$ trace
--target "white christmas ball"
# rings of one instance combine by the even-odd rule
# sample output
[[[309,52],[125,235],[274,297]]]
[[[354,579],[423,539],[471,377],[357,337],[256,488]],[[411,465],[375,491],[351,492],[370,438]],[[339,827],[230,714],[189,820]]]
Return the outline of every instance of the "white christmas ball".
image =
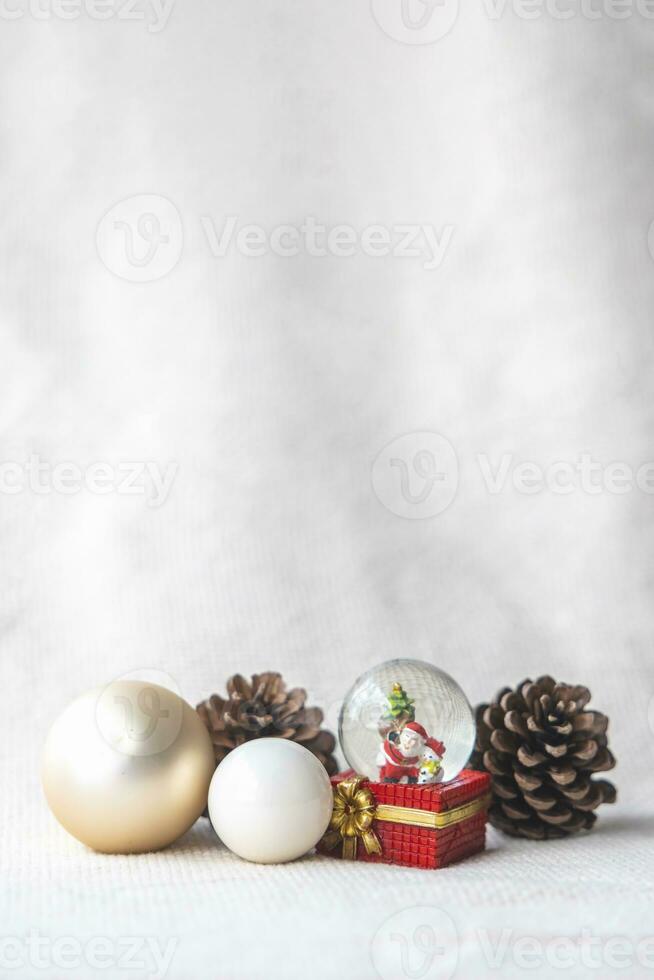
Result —
[[[332,814],[333,794],[328,774],[318,759],[303,746],[283,738],[263,738],[249,741],[229,753],[220,764],[214,774],[209,791],[209,813],[214,829],[225,845],[240,857],[257,863],[281,863],[299,858],[315,846],[326,830]]]

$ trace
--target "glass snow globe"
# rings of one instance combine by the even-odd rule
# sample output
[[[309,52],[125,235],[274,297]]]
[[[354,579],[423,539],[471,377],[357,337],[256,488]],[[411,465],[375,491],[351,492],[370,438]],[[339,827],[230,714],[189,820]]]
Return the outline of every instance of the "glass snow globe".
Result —
[[[476,729],[473,711],[463,691],[453,678],[432,664],[412,659],[394,659],[372,668],[358,678],[346,696],[339,718],[339,737],[347,763],[357,773],[377,782],[402,783],[432,786],[453,780],[466,765],[474,746]]]

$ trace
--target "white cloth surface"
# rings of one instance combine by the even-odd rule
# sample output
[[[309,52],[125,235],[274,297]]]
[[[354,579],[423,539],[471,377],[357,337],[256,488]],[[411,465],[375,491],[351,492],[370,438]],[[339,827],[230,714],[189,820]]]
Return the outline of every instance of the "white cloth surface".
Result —
[[[652,664],[652,496],[641,489],[523,493],[511,482],[490,494],[482,464],[578,462],[583,454],[636,468],[651,460],[654,269],[647,236],[654,213],[654,24],[635,9],[626,18],[489,16],[483,3],[467,5],[446,37],[415,45],[393,37],[397,6],[362,2],[179,0],[161,31],[140,19],[25,15],[0,24],[1,330],[0,448],[2,460],[116,464],[137,460],[178,465],[172,489],[160,507],[127,493],[2,492],[0,872],[1,976],[142,977],[159,975],[144,943],[173,944],[169,980],[310,977],[650,976],[654,956],[638,943],[653,935]],[[505,684],[544,672],[592,687],[594,706],[609,713],[620,797],[590,836],[540,846],[490,835],[487,853],[439,873],[359,866],[313,856],[286,867],[249,866],[225,852],[202,821],[177,845],[156,855],[124,857],[95,856],[64,834],[47,811],[39,788],[39,754],[48,725],[77,693],[140,667],[166,671],[193,704],[235,672],[279,668],[336,722],[340,698],[361,670],[397,654],[432,660],[457,677],[474,704]],[[207,227],[220,233],[229,215],[266,230],[315,221],[355,229],[427,223],[448,244],[441,265],[426,270],[424,256],[339,255],[212,253]],[[373,492],[370,467],[388,442],[419,449],[425,431],[446,436],[458,456],[458,492],[447,511],[411,521],[393,511],[414,505],[391,490],[390,509]],[[105,213],[135,195],[155,195],[155,219],[169,200],[181,217],[153,262],[124,260],[128,234],[146,250],[152,225],[137,240],[128,202],[110,230],[115,251],[108,259],[95,235]],[[67,936],[83,944],[102,936],[116,944],[103,969],[83,958],[64,968],[53,944]],[[126,937],[141,939],[130,965],[123,947]],[[45,939],[35,960],[28,937]]]

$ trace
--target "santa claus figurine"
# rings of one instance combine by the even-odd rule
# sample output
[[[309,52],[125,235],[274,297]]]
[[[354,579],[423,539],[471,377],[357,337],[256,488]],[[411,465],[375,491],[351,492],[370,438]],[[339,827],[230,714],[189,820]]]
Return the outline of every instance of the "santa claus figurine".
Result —
[[[420,769],[420,764],[428,738],[427,731],[418,723],[414,721],[406,723],[394,740],[387,738],[384,742],[377,761],[380,766],[380,781],[390,783],[398,783],[405,780],[409,783],[417,783]]]

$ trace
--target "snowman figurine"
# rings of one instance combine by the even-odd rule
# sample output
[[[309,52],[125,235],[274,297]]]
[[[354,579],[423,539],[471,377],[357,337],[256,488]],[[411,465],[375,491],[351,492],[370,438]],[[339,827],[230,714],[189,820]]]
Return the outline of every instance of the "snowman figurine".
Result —
[[[418,776],[417,781],[419,785],[430,785],[438,783],[443,779],[442,758],[445,752],[445,746],[439,741],[433,738],[427,738],[420,758]]]

